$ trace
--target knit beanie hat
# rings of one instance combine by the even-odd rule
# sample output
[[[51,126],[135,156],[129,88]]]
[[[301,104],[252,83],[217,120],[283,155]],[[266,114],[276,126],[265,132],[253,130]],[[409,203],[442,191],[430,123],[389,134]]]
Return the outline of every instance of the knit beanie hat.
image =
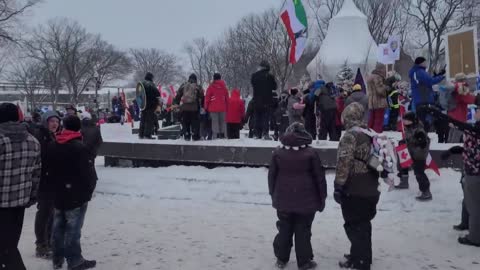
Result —
[[[11,103],[4,103],[0,104],[0,123],[11,122],[18,122],[19,120],[19,116],[18,107],[15,105]]]
[[[153,81],[154,76],[151,72],[147,72],[145,76],[145,80],[148,81]]]
[[[197,83],[197,77],[196,75],[192,73],[189,77],[188,81],[191,83]]]
[[[216,80],[221,80],[221,74],[220,73],[216,73],[213,75],[213,79]]]
[[[410,112],[406,113],[403,117],[404,120],[406,120],[410,121],[415,124],[418,120],[416,114],[413,112]]]
[[[72,131],[76,131],[76,132],[80,131],[81,127],[81,122],[79,118],[77,116],[73,115],[68,115],[70,116],[66,116],[63,120],[63,123],[64,129]]]
[[[422,63],[426,62],[426,58],[422,57],[417,57],[415,60],[415,64],[418,65],[422,64]]]

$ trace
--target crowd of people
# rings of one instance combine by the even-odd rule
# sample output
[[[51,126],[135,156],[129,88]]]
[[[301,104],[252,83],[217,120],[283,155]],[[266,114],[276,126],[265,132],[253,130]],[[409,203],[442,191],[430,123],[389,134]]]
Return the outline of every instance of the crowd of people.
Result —
[[[73,106],[68,106],[64,118],[54,111],[48,111],[39,116],[35,114],[31,121],[24,121],[16,105],[9,103],[1,103],[0,108],[0,262],[1,269],[18,270],[26,269],[17,246],[22,232],[25,209],[36,204],[37,210],[35,218],[36,257],[52,260],[54,269],[61,269],[66,261],[68,269],[77,270],[94,268],[97,262],[83,259],[80,242],[81,234],[88,203],[91,199],[96,185],[95,159],[102,140],[101,134],[96,122],[88,112],[79,113]]]
[[[443,85],[435,92],[433,86],[445,80],[444,71],[432,76],[426,72],[426,59],[418,57],[410,73],[411,94],[399,75],[386,73],[384,66],[378,65],[367,79],[368,87],[352,83],[336,84],[320,80],[277,94],[278,86],[267,62],[263,61],[252,77],[253,98],[246,106],[238,88],[230,91],[218,72],[205,92],[194,74],[179,88],[170,109],[178,113],[182,126],[182,136],[187,140],[240,138],[240,130],[248,123],[251,138],[270,139],[269,131],[274,130],[273,139],[278,139],[282,145],[272,155],[268,176],[268,187],[278,218],[276,225],[279,231],[274,240],[273,246],[278,268],[285,268],[290,259],[291,247],[295,244],[298,268],[302,270],[313,269],[317,266],[310,241],[312,224],[316,213],[325,210],[327,187],[322,158],[311,146],[314,139],[339,141],[334,187],[334,200],[341,206],[346,234],[351,243],[351,250],[339,264],[341,268],[369,270],[373,262],[372,245],[372,221],[375,217],[380,196],[379,179],[387,177],[375,162],[376,135],[386,129],[401,130],[404,135],[399,144],[404,144],[411,157],[412,166],[403,167],[398,163],[400,183],[395,187],[400,190],[409,188],[409,169],[413,170],[420,189],[419,201],[429,201],[433,199],[425,169],[431,142],[428,133],[433,124],[441,142],[463,142],[463,147],[455,146],[441,156],[446,159],[455,154],[463,154],[465,166],[462,179],[464,200],[461,223],[453,228],[457,230],[469,230],[469,234],[458,239],[459,244],[480,247],[480,109],[473,114],[474,125],[467,123],[468,105],[480,105],[480,97],[472,95],[464,74],[458,74],[453,85]],[[92,269],[97,263],[83,258],[80,243],[81,231],[88,205],[96,185],[95,159],[102,140],[99,128],[88,112],[79,113],[74,106],[68,106],[64,117],[53,111],[34,116],[30,123],[21,120],[18,106],[3,102],[0,106],[0,231],[0,264],[5,269],[25,269],[17,247],[22,230],[25,208],[37,204],[35,221],[36,257],[52,260],[54,269],[61,269],[66,260],[69,270]],[[157,114],[161,104],[152,73],[148,73],[143,81],[147,104],[140,112],[140,138],[152,139],[158,127]],[[384,116],[388,108],[391,118],[385,123]],[[113,105],[124,104],[120,99]]]

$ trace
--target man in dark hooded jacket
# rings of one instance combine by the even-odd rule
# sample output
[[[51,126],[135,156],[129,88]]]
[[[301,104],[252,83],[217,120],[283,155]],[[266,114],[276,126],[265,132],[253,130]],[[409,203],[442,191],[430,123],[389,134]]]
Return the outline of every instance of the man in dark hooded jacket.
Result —
[[[47,162],[46,160],[47,146],[51,143],[55,141],[55,135],[60,129],[60,122],[61,120],[57,113],[53,111],[47,111],[42,116],[42,125],[35,129],[33,134],[39,142],[41,146],[42,169],[38,197],[37,211],[35,219],[36,251],[36,257],[49,259],[51,255],[51,244],[50,246],[51,232],[54,212],[53,197],[54,196],[51,183],[48,180],[46,172]]]
[[[97,178],[94,169],[94,161],[90,152],[82,141],[81,126],[81,122],[79,118],[75,116],[67,116],[63,121],[64,129],[56,138],[56,142],[49,145],[47,149],[47,172],[55,193],[54,200],[55,210],[52,237],[54,269],[61,269],[66,258],[69,270],[80,270],[89,269],[95,267],[96,262],[83,259],[80,243],[81,231],[84,221],[88,203],[91,199],[96,185]]]
[[[140,139],[152,139],[152,135],[154,134],[155,125],[155,121],[158,121],[155,112],[160,104],[159,100],[160,94],[157,88],[153,82],[154,77],[152,73],[148,72],[145,77],[145,80],[142,82],[145,89],[147,107],[141,112],[140,126],[139,131],[139,135]]]
[[[82,125],[81,132],[83,137],[83,141],[85,145],[91,153],[93,159],[96,159],[98,151],[103,141],[101,134],[100,128],[96,126],[95,121],[94,123],[91,113],[85,112],[81,114],[82,121]]]
[[[257,139],[264,138],[269,138],[269,123],[274,94],[273,96],[273,92],[277,90],[277,83],[274,76],[270,72],[270,65],[265,61],[261,61],[260,67],[258,71],[252,75],[251,79],[251,83],[253,88],[253,103],[254,109],[255,129],[255,136]]]

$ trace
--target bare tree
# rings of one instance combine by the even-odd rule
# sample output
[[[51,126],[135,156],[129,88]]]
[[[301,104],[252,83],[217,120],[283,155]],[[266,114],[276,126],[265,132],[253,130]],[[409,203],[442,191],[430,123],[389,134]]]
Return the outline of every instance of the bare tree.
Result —
[[[118,79],[122,79],[130,73],[132,69],[132,64],[128,56],[125,52],[117,50],[114,46],[102,40],[97,40],[97,44],[95,46],[95,54],[93,62],[94,69],[97,73],[99,77],[98,79],[104,84]]]
[[[205,86],[209,82],[209,78],[213,75],[208,64],[210,55],[213,51],[209,46],[209,42],[204,38],[198,38],[185,45],[184,50],[188,56],[192,70],[197,76],[198,81],[200,84]]]
[[[44,85],[44,70],[41,63],[35,60],[32,60],[28,58],[19,58],[13,66],[13,71],[9,74],[8,78],[19,86],[20,91],[26,96],[29,104],[30,111],[33,111],[37,106],[37,101],[41,100],[45,89]]]
[[[443,37],[446,33],[460,29],[466,25],[469,20],[464,20],[466,0],[413,0],[404,4],[404,10],[422,29],[426,38],[417,42],[418,47],[423,48],[427,47],[427,52],[430,62],[429,69],[438,68],[441,63],[441,61],[444,57],[445,51],[443,44]],[[470,23],[474,18],[472,15],[470,21]]]
[[[18,25],[19,21],[23,15],[41,0],[0,0],[0,44],[3,42],[18,42],[19,36]]]
[[[176,55],[164,52],[163,50],[153,49],[131,49],[130,54],[132,57],[133,67],[135,74],[135,80],[138,81],[142,79],[148,71],[154,75],[155,82],[165,85],[173,83],[178,80],[182,73],[178,58]]]

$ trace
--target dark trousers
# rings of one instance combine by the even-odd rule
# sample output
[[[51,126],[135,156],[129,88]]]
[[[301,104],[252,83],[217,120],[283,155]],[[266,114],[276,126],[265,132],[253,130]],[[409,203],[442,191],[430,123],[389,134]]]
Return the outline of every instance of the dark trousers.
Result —
[[[436,132],[438,136],[438,142],[441,143],[448,143],[450,128],[448,122],[441,120],[436,120],[434,123]]]
[[[140,126],[139,129],[139,137],[142,138],[146,137],[150,137],[154,135],[156,124],[155,126],[155,121],[157,121],[157,118],[154,110],[153,110],[148,109],[141,112]]]
[[[295,250],[297,258],[297,265],[300,267],[304,265],[313,259],[313,252],[311,244],[311,227],[316,213],[307,214],[288,213],[277,211],[278,220],[276,225],[279,232],[276,236],[273,243],[274,251],[275,256],[281,261],[285,263],[289,261],[291,249],[293,245],[293,238],[295,235]]]
[[[389,117],[389,127],[391,131],[397,131],[398,118],[399,114],[399,109],[396,109],[390,108]]]
[[[24,264],[20,253],[18,249],[18,245],[20,238],[22,230],[24,219],[25,208],[21,207],[17,208],[0,208],[0,269],[17,270],[27,270]]]
[[[240,139],[240,131],[242,127],[242,124],[240,123],[227,123],[227,138],[230,139]]]
[[[61,262],[66,258],[69,268],[75,267],[84,262],[84,259],[82,253],[80,241],[81,237],[81,230],[83,226],[88,204],[85,204],[81,207],[70,210],[63,210],[55,209],[52,240],[53,248],[53,259],[54,263]]]
[[[45,199],[39,198],[37,205],[37,210],[35,218],[35,225],[36,245],[44,247],[50,247],[51,234],[52,230],[53,223],[54,209],[54,201],[51,199]]]
[[[185,139],[188,140],[192,139],[195,140],[199,140],[200,138],[200,127],[199,112],[197,111],[186,111],[182,112],[182,133]]]
[[[426,192],[430,190],[430,182],[425,172],[426,165],[426,161],[424,160],[413,160],[412,170],[413,168],[413,170],[421,192]],[[409,169],[402,169],[400,174],[408,176],[409,172]]]
[[[256,108],[254,111],[254,117],[255,123],[254,128],[255,136],[256,138],[260,138],[265,137],[269,135],[269,131],[270,111],[268,108]]]
[[[345,196],[342,200],[342,213],[345,221],[344,228],[347,236],[351,243],[350,253],[352,262],[356,269],[370,269],[370,265],[372,264],[372,226],[371,222],[375,217],[377,212],[376,207],[379,200],[379,196],[369,197]]]
[[[431,122],[428,112],[428,104],[418,104],[416,109],[416,113],[419,120],[420,121],[423,123],[425,131],[428,133],[430,130]]]
[[[374,110],[370,110],[369,120],[368,127],[378,133],[382,133],[383,132],[383,128],[385,113],[385,109],[372,109]]]
[[[327,134],[330,139],[330,141],[337,141],[339,140],[338,133],[336,130],[336,109],[332,110],[329,110],[321,112],[321,116],[319,135],[318,134],[319,140],[326,140],[327,138]]]
[[[465,197],[462,202],[462,208],[461,221],[461,225],[469,226],[469,214],[466,206]],[[461,185],[462,187],[462,191],[464,191],[464,176],[462,175]]]

